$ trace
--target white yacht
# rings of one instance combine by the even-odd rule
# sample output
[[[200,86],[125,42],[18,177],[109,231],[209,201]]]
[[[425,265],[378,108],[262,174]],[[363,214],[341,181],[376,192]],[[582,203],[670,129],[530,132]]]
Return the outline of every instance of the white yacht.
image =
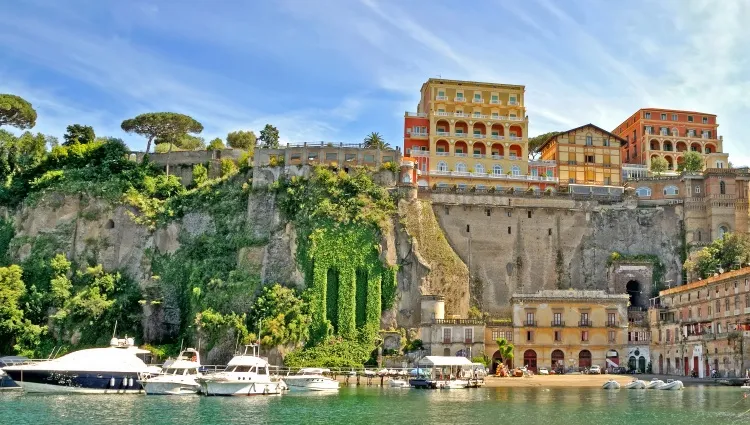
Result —
[[[203,393],[210,396],[219,395],[229,396],[238,395],[274,395],[281,394],[287,387],[284,381],[270,374],[270,366],[267,361],[258,356],[258,344],[246,346],[243,355],[237,355],[231,359],[224,371],[204,376],[197,379]]]
[[[297,374],[284,377],[284,381],[290,390],[330,391],[338,391],[339,387],[339,382],[324,375],[326,373],[330,373],[330,369],[312,368],[301,368]]]
[[[200,384],[195,380],[203,376],[199,370],[201,366],[199,352],[193,348],[188,348],[181,352],[177,358],[173,360],[167,360],[163,366],[160,374],[142,379],[141,383],[147,395],[174,395],[195,394],[199,392]]]
[[[143,391],[141,385],[138,381],[139,377],[159,373],[160,368],[147,365],[138,355],[148,354],[151,352],[135,347],[133,338],[120,339],[114,338],[110,341],[110,347],[79,350],[51,360],[27,364],[4,367],[3,370],[19,385],[28,392],[79,393],[105,393],[109,394],[136,393]]]

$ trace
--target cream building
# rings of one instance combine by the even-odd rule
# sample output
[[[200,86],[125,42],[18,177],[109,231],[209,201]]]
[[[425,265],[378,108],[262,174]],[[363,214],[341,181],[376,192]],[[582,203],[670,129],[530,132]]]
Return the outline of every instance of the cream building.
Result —
[[[540,366],[557,369],[564,366],[566,371],[584,369],[596,364],[603,368],[621,365],[620,357],[625,354],[628,327],[627,306],[629,298],[628,294],[609,294],[603,291],[571,290],[546,290],[531,294],[514,294],[511,299],[514,334],[515,356],[514,362],[516,366],[527,366],[536,372]]]

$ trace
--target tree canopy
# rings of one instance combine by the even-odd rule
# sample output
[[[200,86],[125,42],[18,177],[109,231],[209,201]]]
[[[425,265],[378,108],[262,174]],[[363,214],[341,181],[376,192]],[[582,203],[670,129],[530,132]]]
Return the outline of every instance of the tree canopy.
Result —
[[[683,162],[679,165],[678,170],[688,172],[701,172],[703,169],[704,163],[702,155],[697,152],[691,151],[684,154],[683,158]]]
[[[226,148],[222,139],[217,137],[210,141],[207,147],[207,150],[220,150]]]
[[[71,145],[75,143],[87,144],[93,142],[96,138],[95,133],[93,127],[79,124],[74,124],[67,126],[66,132],[63,137],[65,141],[62,145]]]
[[[530,138],[528,142],[528,149],[530,157],[533,159],[540,153],[539,149],[543,143],[547,141],[550,138],[562,133],[558,131],[552,131],[550,132],[544,133],[534,137]]]
[[[262,293],[256,300],[252,309],[251,326],[257,321],[261,321],[261,343],[265,346],[271,347],[281,345],[302,343],[307,339],[311,320],[307,304],[297,294],[295,290],[276,284],[264,288]]]
[[[725,233],[722,237],[715,240],[710,244],[699,251],[692,258],[685,261],[684,267],[700,278],[704,279],[711,276],[715,273],[719,273],[720,269],[726,271],[738,268],[750,262],[750,237],[742,233]]]
[[[235,131],[228,134],[226,139],[229,146],[236,149],[240,149],[247,150],[252,152],[257,142],[255,133],[252,131],[243,131]],[[277,133],[276,131],[278,141],[278,130]]]
[[[129,133],[134,133],[148,138],[146,149],[147,154],[149,152],[152,142],[157,138],[168,143],[175,143],[175,140],[189,133],[200,133],[203,129],[203,125],[188,115],[170,112],[156,112],[142,114],[130,119],[124,120],[121,125],[121,129]]]
[[[279,133],[278,129],[270,124],[266,124],[264,128],[261,130],[259,139],[257,140],[261,141],[263,148],[271,148],[275,149],[279,147]]]
[[[650,171],[658,175],[668,170],[668,163],[666,159],[662,157],[658,156],[651,159],[651,164]]]
[[[365,148],[378,149],[388,149],[389,145],[378,132],[372,132],[364,138],[363,142]]]
[[[18,96],[10,94],[0,94],[0,126],[7,125],[22,129],[28,129],[34,127],[36,123],[37,115],[36,111],[28,101]]]

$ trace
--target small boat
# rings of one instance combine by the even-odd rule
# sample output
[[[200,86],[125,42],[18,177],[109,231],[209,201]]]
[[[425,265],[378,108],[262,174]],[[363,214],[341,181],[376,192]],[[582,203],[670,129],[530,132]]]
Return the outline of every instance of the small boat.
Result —
[[[17,384],[4,372],[0,369],[0,391],[7,390],[20,390],[23,388]],[[15,356],[8,356],[4,357],[0,357],[0,368],[23,364],[29,361],[29,359],[25,357]]]
[[[682,382],[683,381],[677,380],[668,379],[667,381],[656,387],[656,389],[661,390],[681,390],[685,387],[684,386]]]
[[[312,368],[304,368],[294,375],[289,375],[284,378],[284,382],[289,386],[290,390],[332,391],[337,391],[339,388],[339,382],[323,375],[326,373],[330,373],[330,369]]]
[[[2,369],[27,392],[70,393],[96,393],[111,394],[138,393],[143,390],[138,378],[160,373],[160,368],[147,365],[138,355],[149,354],[151,352],[135,347],[133,338],[122,339],[114,338],[110,341],[110,347],[79,350],[51,360],[27,364],[9,366]]]
[[[616,381],[612,379],[609,379],[602,387],[603,389],[608,390],[620,389],[620,384]]]
[[[743,390],[750,390],[750,380],[746,381],[744,383],[740,388]]]
[[[154,376],[145,378],[140,381],[147,395],[173,395],[196,394],[200,391],[200,385],[196,380],[204,375],[199,371],[201,366],[199,358],[199,353],[193,348],[188,348],[181,352],[176,359],[165,362],[160,373]]]
[[[647,384],[642,380],[637,379],[633,379],[632,381],[624,386],[624,389],[646,389]]]
[[[288,388],[284,381],[270,375],[270,366],[266,360],[258,357],[258,344],[246,345],[243,354],[234,356],[230,361],[224,371],[209,375],[196,379],[201,386],[201,391],[208,396],[228,396],[241,395],[245,396],[256,395],[278,395]]]
[[[665,383],[661,380],[656,378],[654,378],[646,385],[646,389],[657,389],[659,386],[664,384]]]
[[[389,386],[395,388],[410,388],[411,386],[408,381],[401,379],[391,379],[389,382]]]
[[[468,388],[469,384],[468,380],[456,379],[454,380],[445,381],[439,388],[446,389],[464,389]]]

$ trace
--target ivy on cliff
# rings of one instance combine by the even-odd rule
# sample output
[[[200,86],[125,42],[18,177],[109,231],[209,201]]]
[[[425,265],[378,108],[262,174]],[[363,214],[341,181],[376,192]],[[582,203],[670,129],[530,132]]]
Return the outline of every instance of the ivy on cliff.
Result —
[[[607,261],[607,267],[610,267],[615,261],[647,262],[652,264],[652,280],[653,284],[651,296],[658,296],[659,291],[664,290],[664,277],[666,269],[658,256],[651,254],[623,254],[616,251],[611,253]]]
[[[309,364],[319,364],[309,359],[341,352],[335,341],[364,344],[365,359],[355,360],[360,364],[369,356],[379,329],[381,310],[392,305],[395,297],[396,268],[382,263],[379,252],[381,229],[395,210],[394,201],[385,189],[375,184],[370,175],[363,170],[353,174],[317,167],[309,179],[296,177],[279,181],[275,186],[279,206],[284,215],[294,223],[298,232],[297,258],[306,276],[311,292],[309,296],[312,321],[308,350],[319,344],[318,351],[295,354],[290,362],[297,358],[310,360]],[[339,360],[328,358],[327,365],[335,365]],[[328,347],[329,352],[319,347]]]

